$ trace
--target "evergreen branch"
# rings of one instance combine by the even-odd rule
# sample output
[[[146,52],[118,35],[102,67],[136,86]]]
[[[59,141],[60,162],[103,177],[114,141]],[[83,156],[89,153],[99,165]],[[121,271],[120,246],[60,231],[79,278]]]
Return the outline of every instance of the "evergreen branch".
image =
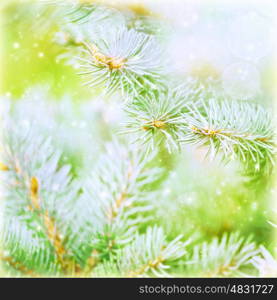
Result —
[[[158,145],[164,143],[169,151],[179,149],[179,142],[178,144],[179,133],[183,126],[183,120],[181,113],[185,104],[186,100],[181,92],[177,90],[172,92],[158,93],[150,93],[136,97],[132,103],[127,104],[126,109],[125,109],[129,119],[123,126],[127,129],[122,131],[125,133],[131,133],[136,135],[134,142],[138,142],[141,144],[145,144],[153,150]]]
[[[50,249],[46,244],[44,240],[41,236],[39,227],[31,228],[21,216],[6,216],[3,230],[1,233],[1,241],[3,248],[2,259],[7,262],[7,265],[26,275],[35,276],[39,276],[39,274],[51,273],[57,273],[57,267],[53,256]]]
[[[181,82],[174,80],[167,83],[167,87],[165,90],[153,92],[152,91],[146,92],[142,91],[139,96],[133,97],[131,101],[126,105],[125,110],[128,117],[128,121],[124,123],[123,133],[131,133],[136,135],[135,142],[137,141],[141,144],[144,144],[152,149],[161,144],[165,144],[166,148],[171,152],[174,150],[180,150],[180,135],[186,124],[183,114],[190,111],[188,107],[188,103],[192,103],[198,107],[207,97],[211,97],[213,90],[211,86],[215,89],[216,82],[208,82],[206,87],[199,81],[189,77],[185,81]]]
[[[167,242],[162,228],[156,227],[149,227],[148,228],[145,234],[136,234],[134,239],[131,244],[126,245],[123,249],[119,250],[113,261],[106,262],[98,267],[95,271],[101,276],[108,274],[116,274],[117,276],[130,277],[161,276],[168,276],[168,271],[171,263],[181,258],[186,252],[185,248],[187,244],[180,241],[181,236],[178,237],[170,242]]]
[[[233,276],[238,274],[241,275],[243,268],[251,263],[251,260],[258,252],[254,243],[239,237],[238,233],[234,233],[229,235],[225,234],[221,239],[215,238],[209,243],[205,242],[194,247],[192,257],[187,261],[188,269],[191,274],[202,277],[216,277]]]
[[[84,226],[89,226],[90,230],[94,232],[95,246],[98,251],[102,252],[102,257],[108,256],[119,246],[126,243],[132,239],[132,234],[136,231],[137,225],[147,221],[143,214],[151,209],[151,205],[145,204],[151,193],[145,191],[146,186],[155,181],[159,175],[159,170],[155,169],[147,169],[146,166],[152,158],[150,157],[145,157],[132,147],[128,148],[121,146],[116,142],[107,144],[106,153],[102,155],[99,159],[98,163],[90,178],[84,183],[84,191],[80,205],[87,205],[86,214],[79,217],[84,221]],[[90,216],[94,216],[93,223]]]
[[[83,112],[91,103],[85,105],[77,104],[78,114],[71,104],[54,116],[59,108],[53,104],[56,111],[48,110],[49,102],[44,103],[45,109],[37,110],[38,102],[27,105],[25,101],[12,104],[14,109],[4,116],[4,134],[0,167],[0,175],[4,185],[5,209],[4,231],[0,233],[5,250],[0,255],[6,269],[30,276],[40,274],[86,276],[107,274],[127,277],[168,276],[185,255],[188,242],[182,242],[180,235],[168,242],[162,227],[149,227],[153,206],[159,207],[155,191],[156,180],[160,179],[161,171],[153,167],[154,159],[168,165],[162,151],[156,157],[155,146],[166,147],[168,151],[179,150],[183,144],[205,145],[212,159],[221,154],[224,161],[236,158],[243,163],[248,174],[269,175],[273,167],[275,158],[275,138],[269,113],[259,105],[225,99],[224,90],[217,82],[187,80],[180,86],[175,79],[165,78],[163,65],[170,69],[166,58],[162,54],[158,42],[160,24],[151,18],[149,12],[139,7],[132,9],[138,16],[127,16],[105,6],[72,0],[69,5],[62,3],[61,7],[54,0],[54,13],[45,25],[49,29],[53,21],[62,28],[62,45],[76,46],[77,58],[70,57],[76,68],[76,58],[87,86],[104,88],[104,93],[122,92],[127,100],[125,110],[128,117],[124,132],[135,135],[134,142],[147,147],[131,146],[114,141],[107,144],[105,152],[99,156],[96,166],[91,168],[87,160],[88,152],[92,159],[90,135],[95,144],[94,134],[103,123],[92,123],[96,128],[93,133],[87,123],[92,111]],[[243,275],[246,268],[256,268],[261,276],[276,276],[277,261],[263,246],[258,250],[254,243],[232,233],[195,246],[183,265],[190,276],[218,277]],[[63,165],[60,152],[55,149],[50,138],[46,139],[44,124],[57,130],[60,119],[70,122],[80,113],[79,120],[86,118],[83,134],[88,151],[81,150],[82,156],[66,142],[66,151],[85,158],[85,167],[93,172],[78,182],[73,181],[73,176],[80,178],[78,163],[74,162],[76,169],[73,173],[68,165]],[[239,193],[227,193],[232,188],[221,189],[215,180],[213,185],[207,180],[209,186],[215,186],[216,200],[225,198],[234,212],[241,208],[234,205],[248,200]],[[179,181],[183,184],[191,173],[182,171],[171,175],[175,190],[170,197],[178,199],[168,207],[176,219],[176,213],[184,196],[176,192],[176,175],[184,179]],[[201,188],[195,210],[200,216],[202,211],[201,194],[207,205],[207,189]],[[65,139],[79,141],[78,130],[58,133],[67,135]],[[235,225],[225,221],[215,231]],[[44,9],[38,8],[44,15],[41,24],[50,15]],[[108,134],[113,133],[114,126],[106,127]],[[187,204],[194,202],[193,197],[186,197]],[[263,207],[254,202],[253,210]],[[163,191],[168,196],[172,192],[167,188]],[[42,120],[41,116],[46,109],[47,117]],[[209,225],[205,233],[212,233]],[[214,201],[216,207],[220,209],[221,205]],[[166,226],[171,222],[169,215]],[[186,190],[192,189],[188,183]]]
[[[161,276],[167,276],[166,269],[169,269],[169,263],[181,257],[186,253],[185,248],[186,244],[180,241],[181,236],[168,243],[167,243],[162,229],[158,227],[149,227],[144,235],[137,235],[134,241],[123,249],[122,255],[119,261],[119,269],[124,272],[126,277],[138,277],[150,275]],[[147,244],[147,249],[144,248]]]
[[[228,101],[218,102],[214,100],[209,100],[208,103],[204,103],[199,107],[192,103],[187,105],[187,112],[183,114],[184,122],[184,126],[180,134],[180,143],[188,143],[208,146],[208,152],[213,159],[217,153],[221,150],[224,159],[231,159],[236,157],[254,172],[261,171],[270,172],[274,163],[274,157],[275,149],[274,138],[270,115],[261,106],[244,102],[240,102]]]
[[[137,90],[145,87],[155,88],[155,84],[160,80],[161,62],[161,53],[158,48],[157,43],[154,38],[143,33],[139,33],[132,29],[128,30],[124,28],[116,29],[114,33],[108,33],[104,31],[84,42],[83,56],[78,59],[82,62],[81,66],[83,70],[80,74],[86,76],[89,80],[84,84],[94,87],[100,84],[104,84],[106,92],[110,93],[119,88],[123,92],[127,92],[131,94],[137,93]]]
[[[30,184],[30,198],[32,205],[30,208],[30,210],[38,214],[38,215],[42,221],[46,236],[53,247],[59,263],[66,274],[68,266],[68,262],[65,261],[64,256],[66,255],[66,251],[63,244],[62,240],[61,235],[58,231],[54,218],[50,216],[48,210],[43,210],[40,203],[43,203],[43,200],[39,196],[39,183],[37,177],[32,177]]]
[[[65,273],[72,272],[73,265],[75,265],[73,261],[66,259],[67,252],[63,245],[62,236],[59,232],[57,226],[56,222],[54,218],[50,216],[48,210],[44,210],[41,205],[44,201],[39,196],[39,183],[37,177],[32,177],[30,183],[30,198],[32,205],[28,208],[32,211],[37,214],[42,222],[43,226],[45,230],[45,233],[55,252],[58,261],[62,268]],[[74,273],[78,270],[78,266],[75,266],[76,270],[73,271]]]
[[[3,144],[5,165],[9,166],[4,178],[7,189],[5,190],[7,202],[6,211],[7,215],[14,215],[23,216],[23,221],[27,223],[33,230],[39,228],[39,234],[45,237],[44,242],[46,249],[50,244],[64,273],[68,273],[74,264],[63,244],[62,238],[62,234],[58,231],[58,227],[63,227],[68,228],[69,224],[62,224],[61,220],[66,221],[64,202],[70,203],[71,198],[65,199],[70,195],[74,197],[74,189],[70,182],[71,180],[68,174],[69,168],[65,167],[58,170],[59,155],[51,146],[49,140],[45,141],[43,137],[36,136],[36,129],[31,127],[26,130],[13,128],[13,120],[9,120],[6,124],[7,128],[5,139],[6,143]],[[51,260],[51,256],[43,250],[46,258]],[[34,267],[40,268],[42,266],[38,265]],[[41,152],[36,152],[39,147]],[[58,217],[61,221],[56,221]],[[48,262],[43,263],[48,265]],[[49,249],[49,252],[53,251]]]

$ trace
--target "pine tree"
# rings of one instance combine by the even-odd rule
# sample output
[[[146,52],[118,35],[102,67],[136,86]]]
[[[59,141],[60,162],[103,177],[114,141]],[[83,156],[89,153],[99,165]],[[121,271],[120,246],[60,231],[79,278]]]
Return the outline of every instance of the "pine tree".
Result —
[[[166,183],[170,182],[170,170],[160,164],[161,158],[165,158],[170,165],[173,155],[181,155],[187,151],[187,145],[204,148],[209,159],[223,165],[236,161],[240,167],[235,169],[247,183],[257,185],[270,181],[275,159],[275,139],[271,111],[256,102],[230,98],[217,81],[212,79],[203,80],[191,77],[181,78],[170,70],[165,48],[167,30],[153,17],[139,15],[107,6],[94,4],[83,4],[73,1],[71,5],[61,5],[55,1],[48,1],[39,9],[51,11],[50,26],[54,24],[60,29],[53,38],[67,50],[62,56],[66,63],[75,67],[84,85],[99,93],[99,103],[104,107],[100,114],[114,101],[120,112],[119,119],[109,125],[102,123],[96,129],[91,121],[99,118],[99,108],[85,102],[74,103],[72,99],[49,101],[50,96],[44,89],[33,89],[20,100],[9,105],[8,100],[3,99],[4,107],[1,116],[3,127],[0,168],[4,197],[4,221],[1,237],[3,248],[0,254],[7,276],[117,276],[121,277],[172,276],[176,275],[213,277],[236,276],[276,276],[274,268],[276,260],[265,247],[260,247],[248,236],[227,230],[208,241],[190,232],[172,233],[157,217],[161,211],[164,219],[175,204],[166,193],[161,192]],[[83,124],[81,136],[80,128],[72,125],[72,116],[77,119],[76,124]],[[104,145],[100,143],[102,131],[108,130]],[[69,165],[77,159],[77,164]],[[82,153],[76,158],[76,152]]]

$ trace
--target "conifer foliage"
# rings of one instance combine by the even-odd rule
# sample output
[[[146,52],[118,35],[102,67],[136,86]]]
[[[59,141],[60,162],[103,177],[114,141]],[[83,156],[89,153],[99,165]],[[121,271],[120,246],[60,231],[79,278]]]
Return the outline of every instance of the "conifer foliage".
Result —
[[[48,100],[51,96],[45,90],[34,88],[21,99],[13,103],[3,98],[4,108],[1,112],[2,125],[0,170],[3,194],[5,199],[3,207],[4,217],[1,239],[3,248],[0,254],[6,276],[75,276],[82,277],[109,276],[132,277],[198,276],[213,277],[236,276],[272,276],[276,259],[264,246],[260,247],[249,237],[228,229],[205,241],[204,234],[170,231],[164,222],[174,222],[173,218],[165,215],[163,221],[157,218],[161,198],[169,207],[177,204],[163,191],[165,178],[170,177],[172,157],[184,156],[191,145],[194,152],[204,148],[211,161],[224,162],[222,169],[235,162],[236,171],[244,180],[258,184],[272,175],[275,158],[275,141],[271,110],[256,101],[247,101],[233,98],[226,94],[216,80],[193,78],[188,75],[181,78],[171,70],[166,46],[168,31],[155,18],[122,9],[96,4],[74,2],[65,5],[55,1],[46,1],[40,9],[51,12],[49,27],[59,28],[52,41],[63,47],[64,64],[74,65],[74,72],[79,75],[83,85],[99,96],[90,102],[80,101],[76,104],[72,99]],[[99,121],[99,115],[104,118],[110,104],[115,103],[118,117],[110,122]],[[160,162],[164,159],[168,160],[165,166]]]

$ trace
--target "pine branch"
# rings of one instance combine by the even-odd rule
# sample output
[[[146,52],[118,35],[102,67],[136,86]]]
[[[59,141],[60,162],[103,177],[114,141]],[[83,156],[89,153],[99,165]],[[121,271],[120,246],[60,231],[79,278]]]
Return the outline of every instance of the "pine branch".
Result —
[[[128,93],[128,101],[126,110],[130,120],[127,124],[127,132],[135,133],[138,140],[152,148],[157,144],[165,143],[168,150],[179,149],[181,144],[188,143],[208,146],[208,152],[213,159],[219,151],[223,153],[223,159],[227,161],[236,157],[244,163],[246,172],[249,176],[259,173],[270,174],[274,160],[275,145],[273,139],[273,133],[269,114],[258,105],[226,100],[220,101],[212,99],[223,95],[223,91],[219,84],[208,80],[204,84],[191,88],[191,84],[181,86],[183,100],[180,94],[177,96],[172,93],[162,91],[164,87],[161,80],[162,76],[161,67],[162,63],[161,54],[157,49],[157,44],[152,36],[122,27],[115,30],[115,34],[108,35],[105,29],[101,30],[83,40],[83,56],[79,57],[85,72],[79,73],[89,77],[87,84],[93,87],[103,85],[108,93],[115,92],[118,88]],[[154,90],[154,93],[145,91]],[[191,104],[186,104],[187,100]]]
[[[59,233],[56,222],[54,218],[50,216],[48,210],[43,209],[41,203],[45,202],[39,197],[39,183],[37,177],[32,177],[30,183],[30,192],[31,206],[29,206],[29,209],[38,215],[45,230],[45,233],[49,241],[54,249],[57,259],[62,269],[65,273],[69,272],[68,268],[72,268],[72,264],[75,263],[71,261],[68,261],[65,257],[66,253],[66,249],[64,247],[62,239],[62,235]]]
[[[93,89],[101,86],[108,95],[122,91],[128,120],[123,131],[133,137],[136,144],[131,146],[115,141],[107,144],[104,153],[97,157],[90,153],[95,138],[90,127],[84,134],[86,141],[87,153],[82,148],[80,156],[84,156],[86,168],[91,168],[92,173],[83,180],[78,170],[73,173],[68,165],[63,165],[60,152],[54,147],[51,139],[44,138],[50,131],[45,130],[43,122],[48,123],[56,130],[60,116],[71,123],[76,114],[72,103],[60,110],[57,117],[58,105],[53,104],[55,112],[50,112],[48,101],[44,103],[45,108],[40,111],[36,109],[38,102],[14,104],[14,110],[4,114],[4,134],[0,167],[0,174],[4,185],[5,207],[4,229],[0,236],[5,249],[1,257],[6,268],[30,276],[37,276],[41,274],[85,276],[100,275],[133,277],[156,276],[169,276],[168,270],[174,271],[176,261],[180,262],[186,253],[187,242],[181,242],[181,235],[169,242],[162,228],[149,226],[154,205],[158,206],[153,189],[162,172],[153,166],[154,160],[163,157],[156,155],[156,148],[165,146],[169,152],[179,151],[184,144],[206,146],[212,159],[219,155],[224,162],[237,158],[244,164],[247,175],[271,174],[275,159],[275,138],[270,114],[258,104],[226,100],[223,89],[217,82],[186,80],[180,85],[175,75],[165,77],[164,65],[170,69],[158,43],[160,24],[146,13],[127,15],[101,5],[73,1],[59,6],[56,1],[49,1],[57,8],[45,26],[49,29],[53,24],[61,27],[61,32],[56,37],[63,45],[70,46],[78,54],[75,59],[69,51],[70,61],[76,67],[77,60],[86,84]],[[244,275],[244,270],[252,264],[258,271],[260,276],[276,276],[276,260],[265,248],[257,249],[254,243],[231,233],[196,246],[184,261],[188,275],[215,277]],[[90,104],[78,110],[78,118],[91,119],[90,111],[82,114]],[[79,131],[71,132],[65,138],[79,141]],[[92,167],[85,159],[98,159],[96,166]],[[174,211],[181,206],[170,203]],[[108,128],[109,134],[114,132],[114,128]],[[38,6],[38,12],[47,12]],[[72,180],[75,175],[78,182]]]
[[[198,94],[200,99],[207,96],[202,94],[194,85],[185,91],[182,86],[172,92],[162,93],[148,93],[134,98],[132,102],[128,103],[126,107],[126,111],[129,118],[128,122],[123,125],[128,129],[122,131],[125,133],[131,133],[135,135],[134,142],[138,141],[141,144],[145,144],[152,149],[156,146],[164,142],[169,151],[180,149],[181,145],[187,143],[207,146],[212,160],[220,151],[223,155],[223,160],[228,161],[236,158],[244,163],[245,169],[249,175],[253,176],[253,174],[258,173],[270,174],[274,163],[275,148],[274,135],[270,114],[260,106],[256,104],[244,102],[236,102],[227,100],[219,101],[212,99],[208,101],[197,101],[193,102],[187,100]]]
[[[237,158],[245,164],[246,169],[250,169],[254,172],[263,171],[270,174],[274,161],[275,146],[273,130],[269,113],[264,110],[261,106],[244,102],[227,101],[219,102],[210,99],[207,104],[204,103],[199,107],[192,103],[187,105],[187,113],[183,114],[184,122],[184,127],[180,135],[180,142],[193,144],[204,145],[208,147],[208,152],[213,159],[220,150],[223,154],[224,159],[232,159]]]
[[[161,54],[154,37],[136,31],[132,29],[128,30],[123,27],[116,29],[113,33],[107,32],[103,30],[87,41],[84,41],[83,56],[79,57],[80,65],[83,70],[80,74],[86,76],[88,80],[85,84],[94,87],[103,84],[107,93],[111,93],[119,89],[125,93],[132,94],[136,94],[138,90],[147,88],[156,89],[156,84],[160,81],[161,63]]]
[[[46,245],[44,240],[40,234],[39,228],[31,228],[21,216],[14,216],[10,217],[6,216],[5,221],[1,235],[1,243],[3,247],[2,259],[8,266],[24,275],[33,276],[39,276],[39,274],[52,273],[57,273],[57,268],[54,257],[52,254],[50,248]]]
[[[239,237],[238,233],[234,233],[229,235],[225,234],[220,240],[215,238],[209,243],[205,242],[194,247],[192,256],[190,258],[187,262],[189,274],[193,274],[200,277],[221,277],[242,275],[243,268],[251,263],[251,258],[255,256],[258,252],[254,243]]]
[[[129,277],[138,277],[147,275],[147,273],[153,274],[156,276],[166,276],[167,274],[166,269],[170,268],[167,264],[181,257],[185,254],[185,243],[180,242],[181,236],[178,237],[169,243],[166,243],[164,234],[162,229],[157,227],[152,228],[148,228],[145,235],[137,236],[133,243],[129,246],[124,249],[124,253],[120,262],[123,269],[128,270],[126,275]],[[147,253],[145,250],[145,245],[150,245],[147,248]]]
[[[158,179],[160,173],[158,169],[147,169],[147,164],[151,161],[153,156],[147,158],[132,147],[121,146],[116,141],[106,147],[106,153],[101,156],[96,167],[91,176],[84,185],[84,191],[80,205],[86,205],[85,215],[79,216],[94,234],[95,243],[96,250],[102,252],[102,258],[108,257],[114,250],[124,244],[130,242],[138,224],[142,224],[148,220],[144,215],[144,212],[150,211],[151,207],[146,200],[152,195],[150,191],[145,190],[146,186]]]
[[[136,234],[134,241],[118,252],[113,261],[108,262],[101,265],[99,267],[96,271],[100,276],[107,275],[107,271],[111,274],[117,274],[117,276],[130,277],[142,277],[153,276],[161,277],[168,276],[168,271],[171,263],[176,260],[182,257],[186,252],[185,248],[188,243],[180,242],[181,236],[178,237],[170,242],[167,242],[162,228],[156,227],[148,227],[146,233],[141,235]]]
[[[6,133],[4,147],[4,159],[7,166],[5,174],[5,183],[6,187],[5,191],[7,202],[5,211],[7,216],[22,216],[22,222],[26,222],[26,225],[36,232],[37,231],[44,240],[44,246],[46,250],[41,250],[45,259],[52,259],[50,254],[52,248],[63,271],[67,273],[73,264],[63,244],[62,235],[59,231],[58,226],[65,231],[69,225],[65,223],[66,219],[66,213],[65,200],[67,205],[72,201],[71,195],[74,198],[75,189],[70,182],[69,169],[66,165],[64,168],[58,169],[59,154],[52,147],[49,141],[38,135],[35,128],[15,128],[11,119],[6,124]],[[41,268],[42,266],[38,264],[33,268]],[[50,246],[49,253],[46,249]],[[11,229],[7,228],[9,234]],[[27,257],[29,256],[28,249],[27,250]],[[40,149],[39,153],[36,149]]]
[[[182,110],[185,104],[185,100],[182,93],[181,95],[178,91],[163,93],[151,93],[134,98],[133,101],[126,106],[126,112],[129,118],[128,122],[123,125],[128,129],[122,131],[125,133],[131,133],[136,135],[134,142],[138,142],[143,145],[144,143],[152,150],[158,145],[164,143],[169,151],[179,149],[179,142],[178,144],[179,132],[183,125],[183,119],[181,115]]]

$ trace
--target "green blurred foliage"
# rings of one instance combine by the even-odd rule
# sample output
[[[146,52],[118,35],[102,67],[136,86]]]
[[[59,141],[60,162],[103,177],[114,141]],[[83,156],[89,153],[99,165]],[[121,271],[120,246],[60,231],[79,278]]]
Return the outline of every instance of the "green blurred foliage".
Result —
[[[53,41],[56,28],[54,22],[51,22],[51,10],[46,12],[38,5],[23,4],[19,5],[15,3],[14,4],[5,6],[2,12],[3,20],[3,31],[2,42],[3,60],[2,64],[3,72],[3,78],[1,94],[9,93],[15,98],[19,97],[23,94],[27,87],[37,84],[45,84],[50,86],[53,95],[59,97],[68,93],[77,101],[85,98],[92,94],[88,88],[81,86],[80,78],[71,66],[66,65],[59,59],[59,55],[63,54],[66,49]]]

